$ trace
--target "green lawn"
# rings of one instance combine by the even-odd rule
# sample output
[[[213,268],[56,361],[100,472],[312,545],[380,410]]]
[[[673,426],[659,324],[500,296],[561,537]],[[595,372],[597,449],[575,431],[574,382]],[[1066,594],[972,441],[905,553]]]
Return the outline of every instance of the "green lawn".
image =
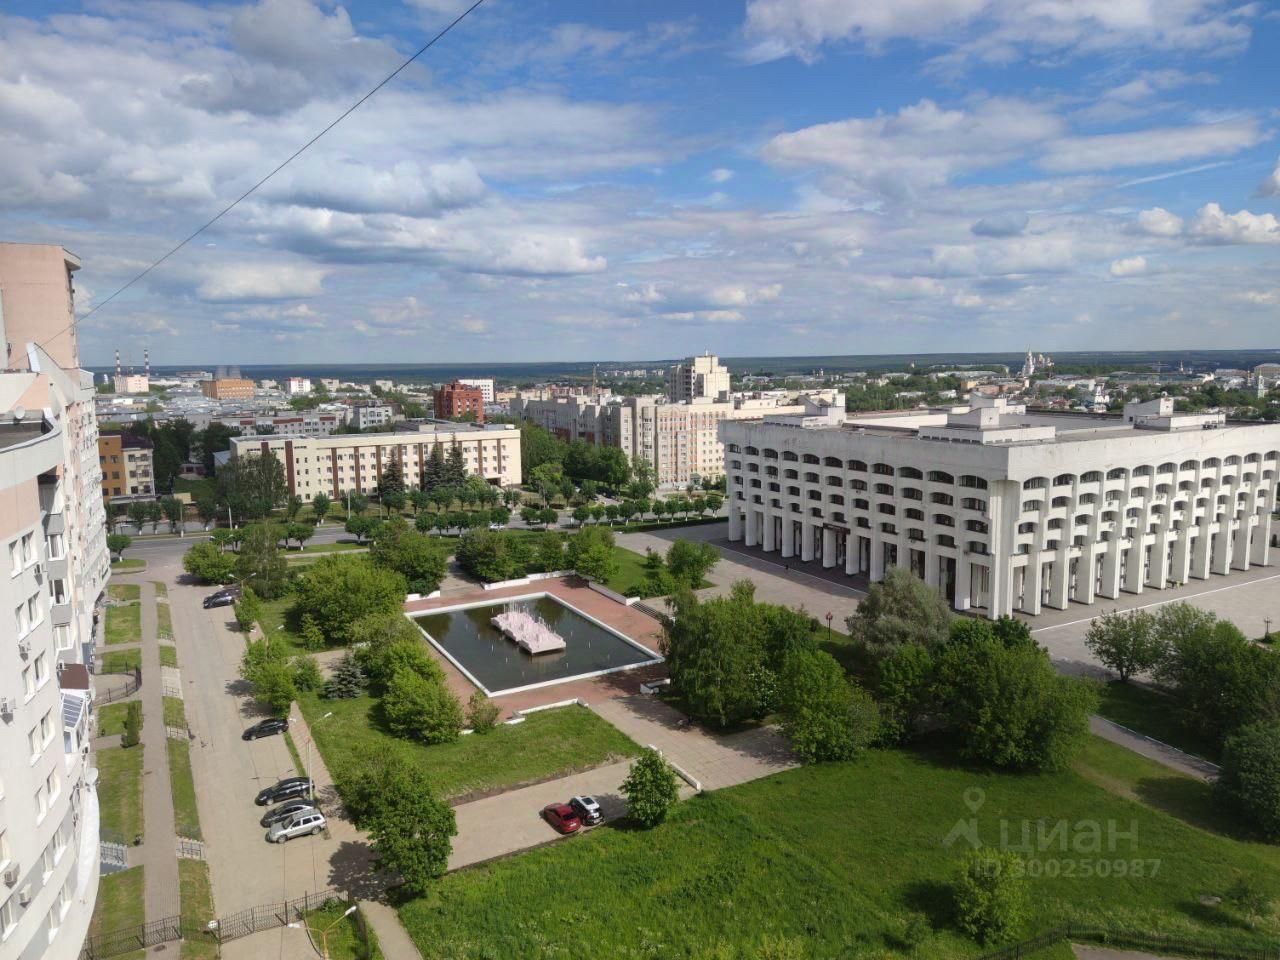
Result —
[[[366,696],[350,700],[325,700],[311,692],[299,696],[300,706],[331,775],[340,779],[343,772],[371,757],[383,757],[424,769],[442,796],[454,799],[470,793],[493,791],[563,775],[635,754],[639,747],[588,709],[574,706],[533,714],[522,725],[500,725],[490,733],[465,736],[455,743],[429,746],[391,735],[382,729],[376,699]],[[332,710],[333,716],[323,719]]]
[[[143,832],[142,790],[143,762],[143,748],[141,744],[127,749],[119,747],[101,750],[96,754],[99,773],[98,795],[100,806],[100,823],[105,834],[114,833],[128,843]]]
[[[182,859],[178,860],[180,892],[180,911],[184,919],[199,929],[205,929],[208,923],[215,916],[208,865],[204,861]],[[186,960],[201,960],[217,957],[219,953],[216,942],[210,939],[196,939],[182,941],[180,956]]]
[[[141,589],[140,584],[132,583],[113,583],[108,586],[108,594],[111,599],[121,602],[140,601]]]
[[[173,639],[173,633],[171,609],[167,601],[156,602],[157,632],[157,638],[162,641]]]
[[[261,612],[258,623],[264,634],[281,638],[298,652],[313,652],[306,649],[299,635],[294,628],[295,625],[290,615],[290,611],[296,601],[292,595],[287,595],[273,600],[262,600],[261,605]]]
[[[177,697],[165,696],[163,700],[163,722],[166,727],[172,727],[185,728],[186,722],[184,705],[182,699]]]
[[[625,596],[629,595],[644,581],[645,567],[645,556],[630,550],[621,547],[615,546],[613,550],[613,557],[618,563],[618,571],[605,582],[605,586],[612,590]]]
[[[1177,705],[1171,697],[1149,688],[1112,681],[1101,688],[1102,697],[1097,713],[1135,731],[1200,757],[1216,761],[1218,754],[1217,744],[1199,731],[1184,725],[1177,713]]]
[[[142,866],[136,866],[126,870],[104,875],[99,880],[97,898],[89,932],[91,936],[134,927],[144,923],[144,875]],[[122,956],[131,958],[144,956],[140,950]]]
[[[146,560],[135,558],[125,558],[120,560],[111,562],[110,567],[111,571],[115,573],[133,573],[145,569],[146,565]]]
[[[306,914],[306,922],[312,933],[313,943],[321,945],[324,931],[328,931],[323,942],[327,949],[327,957],[336,960],[379,960],[383,955],[377,946],[375,937],[371,946],[366,944],[360,932],[360,927],[355,915],[347,917],[342,916],[348,905],[345,901],[335,901],[327,906]]]
[[[161,665],[174,668],[178,668],[178,660],[175,646],[161,644],[158,649],[159,651],[159,658]]]
[[[201,829],[191,768],[189,745],[184,741],[170,739],[166,741],[170,773],[170,784],[174,810],[175,826],[179,835],[192,839],[202,839]]]
[[[123,733],[123,726],[128,707],[128,703],[120,702],[105,705],[97,709],[98,723],[98,736],[109,736]]]
[[[210,478],[175,478],[173,482],[173,494],[186,493],[191,494],[191,502],[194,503],[201,499],[216,500],[216,482]]]
[[[166,583],[159,581],[151,581],[155,594],[157,598],[168,598]]]
[[[140,666],[141,656],[141,649],[135,649],[119,651],[107,651],[101,658],[102,673],[131,673]]]
[[[104,630],[105,644],[110,645],[132,643],[139,643],[141,639],[141,631],[140,618],[141,608],[139,604],[131,604],[126,606],[109,606],[106,610]],[[112,589],[122,585],[112,585]]]
[[[982,843],[998,844],[1003,827],[1012,841],[1065,821],[1072,825],[1066,853],[1054,844],[1034,857],[1031,885],[1033,932],[1070,920],[1238,946],[1273,944],[1280,925],[1273,917],[1253,930],[1226,908],[1203,906],[1201,897],[1222,895],[1239,876],[1274,875],[1278,850],[1212,833],[1166,811],[1166,803],[1147,805],[1120,794],[1124,773],[1104,787],[1098,770],[1132,771],[1136,796],[1197,793],[1204,785],[1132,762],[1142,759],[1102,741],[1091,742],[1079,772],[1026,776],[971,769],[930,753],[874,750],[856,762],[807,767],[692,799],[678,806],[666,824],[653,830],[605,829],[492,864],[451,874],[436,883],[430,896],[404,904],[400,917],[423,953],[444,960],[559,956],[710,957],[723,944],[737,957],[755,957],[766,938],[794,940],[800,956],[826,958],[907,954],[922,960],[975,956],[983,951],[953,927],[949,884],[965,841],[948,848],[947,834],[973,817]],[[923,914],[932,932],[913,952],[898,943],[906,914]],[[591,896],[548,897],[548,890],[563,890],[567,879]],[[1114,830],[1137,836],[1108,848],[1106,837]],[[1087,852],[1095,827],[1103,837],[1102,853]],[[1083,876],[1106,868],[1110,876]]]
[[[294,764],[294,771],[292,775],[301,776],[307,776],[306,768],[295,742],[289,730],[283,731],[283,738]]]

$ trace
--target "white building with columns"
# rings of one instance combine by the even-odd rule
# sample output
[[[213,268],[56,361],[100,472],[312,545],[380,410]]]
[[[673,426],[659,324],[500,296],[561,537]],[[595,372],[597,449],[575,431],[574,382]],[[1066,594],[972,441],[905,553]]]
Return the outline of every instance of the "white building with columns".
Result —
[[[879,581],[890,566],[902,565],[944,592],[957,610],[981,609],[989,616],[1040,611],[1166,587],[1269,564],[1280,455],[1280,425],[1228,423],[1221,414],[1178,414],[1169,398],[1127,406],[1122,417],[1032,413],[1003,399],[975,399],[971,408],[846,416],[841,409],[811,407],[804,416],[767,416],[761,421],[726,421],[719,427],[726,449],[730,539]]]

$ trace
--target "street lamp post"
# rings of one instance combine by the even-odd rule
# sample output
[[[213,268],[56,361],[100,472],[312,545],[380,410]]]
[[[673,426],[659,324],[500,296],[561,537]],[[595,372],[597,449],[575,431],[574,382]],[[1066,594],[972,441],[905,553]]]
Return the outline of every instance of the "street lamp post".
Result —
[[[829,644],[832,640],[832,627],[833,613],[829,611],[825,616],[828,628],[828,636]]]
[[[322,954],[323,960],[330,960],[329,954],[327,948],[327,936],[339,923],[357,910],[357,905],[353,904],[344,913],[325,928],[322,932]]]

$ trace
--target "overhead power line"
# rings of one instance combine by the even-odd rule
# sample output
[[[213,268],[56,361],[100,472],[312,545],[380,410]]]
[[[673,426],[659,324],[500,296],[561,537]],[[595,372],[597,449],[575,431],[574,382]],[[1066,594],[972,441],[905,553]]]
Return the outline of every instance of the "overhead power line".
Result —
[[[371,98],[448,34],[486,0],[475,0],[466,9],[345,110],[269,172],[178,243],[83,315],[52,334],[39,344],[43,347],[94,314],[145,277],[221,219],[244,200],[253,194]]]

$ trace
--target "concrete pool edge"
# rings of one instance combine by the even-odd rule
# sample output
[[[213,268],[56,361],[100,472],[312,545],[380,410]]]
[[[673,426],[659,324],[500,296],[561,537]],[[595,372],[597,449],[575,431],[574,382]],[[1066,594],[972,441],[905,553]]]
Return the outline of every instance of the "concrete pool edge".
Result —
[[[428,610],[402,611],[433,647],[471,683],[489,698],[541,689],[574,681],[587,680],[611,674],[661,664],[665,658],[642,644],[554,593],[543,589],[544,591],[516,596],[468,601]],[[651,659],[575,674],[565,677],[493,691],[488,688],[422,626],[415,619],[477,608],[501,606],[513,602],[543,599],[551,600],[644,654]]]

